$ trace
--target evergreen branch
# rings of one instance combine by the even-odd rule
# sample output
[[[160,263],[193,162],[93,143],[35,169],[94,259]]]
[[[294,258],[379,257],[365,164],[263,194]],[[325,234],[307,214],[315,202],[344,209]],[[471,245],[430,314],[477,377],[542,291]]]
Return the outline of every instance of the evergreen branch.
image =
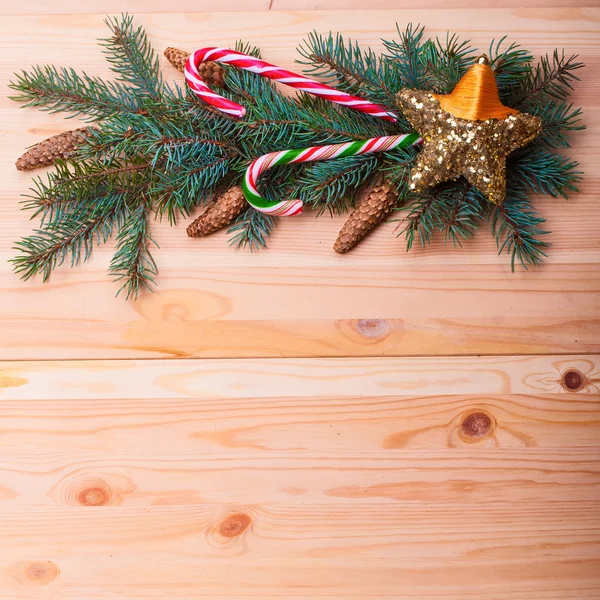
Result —
[[[46,224],[43,230],[36,230],[34,234],[16,243],[15,249],[19,250],[21,254],[11,260],[15,271],[25,280],[41,272],[44,283],[56,267],[61,265],[70,254],[72,267],[88,259],[95,244],[105,243],[111,235],[114,226],[123,221],[126,211],[122,195],[111,195],[104,198],[98,198],[93,206],[71,215],[57,223]]]
[[[114,277],[116,281],[124,281],[116,295],[124,291],[127,299],[137,297],[141,289],[151,290],[156,283],[154,277],[158,274],[158,269],[149,249],[150,244],[157,245],[151,237],[149,222],[151,207],[148,199],[144,199],[136,208],[128,213],[124,225],[119,232],[117,239],[116,251],[110,264],[109,271]]]
[[[460,41],[456,34],[450,35],[448,32],[444,46],[437,37],[435,41],[429,40],[424,43],[420,56],[426,71],[427,82],[425,87],[437,93],[450,93],[472,62],[472,55],[474,51],[469,45],[470,40]]]
[[[400,87],[405,87],[415,89],[424,89],[427,83],[426,76],[422,69],[423,60],[422,55],[423,51],[422,40],[424,33],[424,28],[419,25],[415,27],[409,23],[403,32],[397,25],[397,31],[400,37],[399,41],[388,41],[382,40],[387,52],[382,58],[392,64],[398,71],[400,78]]]
[[[481,203],[475,194],[469,193],[472,188],[467,185],[465,181],[461,180],[444,192],[446,195],[444,202],[446,206],[446,210],[442,217],[442,222],[440,228],[444,235],[444,243],[451,241],[454,247],[462,246],[461,240],[464,240],[472,238],[479,226],[479,222],[484,216],[484,211]]]
[[[390,135],[397,132],[398,127],[403,127],[404,123],[403,118],[397,123],[391,123],[378,119],[374,119],[368,115],[339,106],[320,98],[306,94],[302,94],[299,99],[299,105],[296,112],[303,129],[298,133],[297,138],[308,144],[339,143],[347,141]]]
[[[78,162],[57,161],[55,171],[48,173],[46,183],[40,178],[34,181],[35,185],[25,204],[25,208],[34,210],[33,218],[42,213],[42,224],[51,224],[60,220],[65,213],[71,213],[77,210],[84,210],[88,206],[93,206],[92,199],[110,197],[115,194],[125,194],[133,189],[139,189],[140,172],[153,169],[151,163],[125,164],[114,162],[108,165],[95,161],[89,160]]]
[[[540,102],[545,102],[557,100],[562,101],[567,99],[573,89],[572,84],[580,79],[573,73],[583,67],[583,63],[577,61],[578,55],[573,55],[568,58],[565,57],[564,51],[559,54],[559,50],[555,50],[551,58],[547,55],[543,56],[538,63],[523,79],[522,83],[515,91],[510,100],[511,105],[523,110]]]
[[[142,110],[139,100],[117,82],[106,82],[86,74],[78,74],[75,70],[68,68],[57,69],[53,66],[35,67],[29,73],[23,72],[17,75],[16,81],[10,83],[9,87],[20,93],[10,98],[28,107],[36,107],[52,113],[61,112],[70,112],[75,116],[80,115],[88,121],[93,121],[111,116],[117,113],[128,115],[138,113]]]
[[[149,194],[157,200],[156,210],[159,217],[166,214],[171,224],[175,224],[179,213],[189,217],[191,210],[205,199],[211,198],[216,187],[229,170],[230,156],[213,155],[196,158],[193,162],[189,161],[171,169],[165,172],[158,172],[156,182],[149,188]]]
[[[413,202],[408,205],[408,213],[402,220],[404,227],[399,229],[398,236],[405,234],[407,251],[411,249],[416,238],[419,240],[422,247],[428,245],[431,241],[434,231],[438,228],[441,221],[441,213],[444,208],[441,202],[432,194],[424,194],[412,198]],[[405,210],[403,206],[400,210]]]
[[[238,217],[232,227],[228,229],[228,233],[233,234],[228,242],[237,249],[248,248],[252,251],[267,246],[267,239],[271,234],[277,222],[277,218],[258,211],[250,207]]]
[[[291,197],[297,197],[303,200],[307,206],[318,209],[320,215],[327,210],[332,214],[342,214],[348,207],[358,187],[367,181],[378,165],[379,159],[372,155],[364,155],[319,162],[309,166],[304,170],[298,179],[291,193]]]
[[[378,103],[392,107],[395,106],[395,96],[401,86],[401,79],[397,68],[393,67],[388,62],[380,61],[374,52],[370,49],[363,51],[358,44],[349,39],[347,43],[341,35],[334,36],[330,33],[326,38],[313,31],[298,49],[304,60],[296,61],[308,66],[305,72],[351,94],[361,96]]]
[[[517,44],[513,42],[506,48],[502,50],[502,46],[506,39],[506,35],[498,41],[492,40],[490,44],[489,51],[490,66],[494,71],[500,97],[502,101],[508,101],[514,92],[531,73],[531,63],[533,56],[527,51],[523,49]]]
[[[585,129],[585,125],[581,122],[581,116],[582,112],[580,108],[574,109],[572,104],[568,104],[564,102],[546,102],[531,106],[529,112],[540,117],[543,122],[543,128],[541,133],[533,142],[534,145],[540,145],[554,148],[571,147],[566,136],[566,132],[582,130]]]
[[[540,147],[533,147],[513,154],[509,159],[510,175],[517,183],[525,185],[537,193],[548,194],[554,197],[561,196],[568,199],[567,191],[578,192],[576,185],[582,178],[582,173],[575,170],[579,163],[564,156]]]
[[[461,246],[461,240],[469,239],[473,236],[484,213],[481,203],[476,195],[470,193],[472,188],[462,179],[456,182],[449,182],[442,184],[428,193],[417,196],[412,204],[408,206],[408,214],[403,220],[404,228],[400,230],[399,235],[406,234],[407,250],[411,249],[417,237],[422,246],[428,245],[436,231],[444,233],[444,243],[451,241],[454,246]]]
[[[120,19],[116,18],[107,18],[105,22],[112,32],[112,37],[101,40],[101,44],[106,49],[105,53],[113,71],[118,74],[120,81],[132,85],[141,96],[148,96],[154,99],[159,99],[163,92],[163,82],[159,67],[159,60],[147,39],[146,33],[142,27],[133,28],[133,17],[123,14]]]
[[[537,216],[530,204],[526,193],[522,187],[513,186],[508,190],[506,201],[502,204],[493,206],[490,211],[489,216],[491,220],[492,228],[499,250],[499,254],[506,250],[511,257],[511,269],[514,273],[515,263],[518,260],[526,270],[529,265],[538,265],[546,255],[544,249],[550,246],[538,237],[550,233],[539,227],[546,221],[542,218]]]

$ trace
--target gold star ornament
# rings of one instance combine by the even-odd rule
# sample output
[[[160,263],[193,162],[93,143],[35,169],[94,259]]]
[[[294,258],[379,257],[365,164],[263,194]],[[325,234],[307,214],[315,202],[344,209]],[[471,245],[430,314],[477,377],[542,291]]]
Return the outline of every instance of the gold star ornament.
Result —
[[[411,172],[409,186],[412,191],[419,192],[445,181],[463,176],[493,203],[498,204],[503,202],[506,192],[506,157],[515,150],[524,146],[541,133],[542,123],[540,118],[503,105],[500,100],[494,73],[488,63],[487,57],[481,56],[459,81],[450,95],[438,95],[431,92],[403,89],[397,94],[397,102],[407,120],[423,138],[423,147]]]

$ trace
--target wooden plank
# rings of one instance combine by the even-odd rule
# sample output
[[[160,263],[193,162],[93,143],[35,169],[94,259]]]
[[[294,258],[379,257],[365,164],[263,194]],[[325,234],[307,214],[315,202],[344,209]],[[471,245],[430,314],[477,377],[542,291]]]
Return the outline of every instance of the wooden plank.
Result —
[[[389,397],[422,395],[439,396],[462,394],[570,394],[569,385],[580,394],[600,394],[599,356],[578,357],[517,356],[512,357],[439,357],[336,359],[142,360],[113,361],[0,362],[0,398],[4,400],[21,399],[97,399],[216,398],[347,397],[368,396]],[[577,386],[568,377],[568,373],[576,373]]]
[[[197,453],[176,454],[158,440],[155,452],[142,453],[133,449],[125,455],[108,451],[92,454],[67,453],[68,441],[60,454],[46,452],[42,449],[21,450],[18,456],[3,456],[0,462],[0,490],[0,509],[9,506],[124,506],[139,507],[237,503],[250,505],[267,504],[291,504],[355,505],[367,500],[372,504],[419,500],[429,506],[439,503],[499,502],[548,501],[596,501],[600,493],[600,447],[590,448],[584,453],[579,449],[488,449],[479,446],[457,450],[392,450],[366,453],[312,450],[308,439],[296,439],[303,449],[290,452],[251,449],[243,453],[229,455],[220,450],[207,452],[200,458]]]
[[[213,12],[216,7],[221,12],[227,11],[276,10],[298,11],[317,10],[364,10],[365,4],[356,0],[256,0],[240,2],[240,0],[227,0],[218,4],[204,0],[64,0],[48,2],[43,0],[30,0],[26,3],[16,4],[7,0],[1,0],[0,5],[0,16],[13,15],[51,15],[112,13],[117,14],[124,12],[135,14],[160,13],[178,13]],[[424,0],[420,2],[416,0],[372,0],[369,4],[370,10],[423,8],[432,9],[466,8],[470,9],[539,7],[537,0],[501,0],[497,2],[488,2],[475,4],[472,0]],[[591,6],[590,0],[544,0],[544,7],[571,8]]]
[[[0,455],[16,458],[36,449],[52,457],[64,452],[95,455],[137,453],[141,456],[156,452],[158,442],[162,451],[177,454],[187,453],[198,457],[223,454],[229,457],[323,453],[333,456],[349,453],[388,457],[396,450],[503,449],[537,449],[578,448],[583,452],[599,445],[600,396],[591,394],[551,394],[529,395],[487,394],[444,396],[336,396],[229,398],[218,397],[137,399],[133,398],[89,399],[83,391],[81,397],[69,400],[30,399],[0,400]]]
[[[385,598],[453,600],[457,598],[502,600],[593,599],[600,594],[599,527],[596,503],[574,501],[538,503],[470,503],[469,508],[449,502],[427,506],[415,500],[386,506],[363,500],[353,506],[208,505],[149,508],[143,511],[123,507],[65,508],[9,508],[1,510],[0,535],[12,544],[0,546],[0,561],[8,566],[0,571],[0,597],[9,599],[58,597],[67,599],[121,597],[130,599],[181,598]]]
[[[588,65],[574,100],[583,105],[589,130],[579,136],[573,153],[588,174],[580,194],[571,203],[544,198],[537,202],[551,229],[553,246],[547,266],[512,275],[505,256],[497,257],[490,235],[483,232],[462,250],[450,251],[438,240],[430,248],[405,254],[401,241],[394,238],[394,224],[386,225],[349,256],[336,256],[330,249],[341,224],[340,219],[315,221],[311,215],[283,222],[266,251],[252,254],[227,249],[225,233],[203,240],[188,240],[181,227],[156,226],[160,291],[131,304],[114,298],[115,287],[105,274],[112,248],[102,248],[84,268],[58,271],[49,285],[19,282],[6,261],[13,255],[12,244],[33,226],[18,208],[17,198],[29,185],[29,175],[16,172],[12,165],[21,148],[74,124],[55,116],[19,108],[0,93],[0,122],[5,140],[0,152],[0,217],[4,225],[0,237],[0,359],[191,357],[424,355],[449,354],[598,353],[600,289],[597,207],[600,109],[600,60],[599,11],[595,9],[525,9],[423,10],[177,14],[139,15],[158,49],[174,44],[190,49],[200,44],[229,44],[242,37],[261,46],[267,59],[293,69],[296,46],[309,30],[338,30],[379,51],[381,38],[394,36],[394,22],[426,22],[431,34],[442,34],[449,28],[469,37],[481,48],[507,32],[537,54],[559,46],[578,53]],[[13,70],[44,60],[106,75],[109,69],[93,39],[105,34],[101,15],[4,17],[0,24],[5,52],[0,55],[0,85],[4,90]]]

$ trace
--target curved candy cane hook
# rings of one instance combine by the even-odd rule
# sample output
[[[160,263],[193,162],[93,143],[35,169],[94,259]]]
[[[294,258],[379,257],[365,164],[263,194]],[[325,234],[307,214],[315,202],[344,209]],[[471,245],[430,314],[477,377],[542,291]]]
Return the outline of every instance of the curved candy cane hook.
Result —
[[[270,201],[260,196],[257,187],[257,180],[261,173],[270,168],[279,165],[318,161],[385,151],[419,144],[423,141],[417,133],[378,137],[366,140],[330,145],[310,147],[303,149],[285,150],[264,155],[255,160],[246,171],[242,184],[242,188],[247,201],[258,211],[278,216],[286,216],[298,214],[302,211],[303,204],[301,200]]]
[[[213,92],[200,78],[198,70],[198,65],[206,61],[214,61],[236,66],[276,81],[307,93],[322,97],[332,102],[343,105],[361,112],[393,122],[397,121],[397,115],[385,108],[361,98],[354,96],[286,70],[280,68],[254,57],[235,51],[223,48],[204,48],[195,51],[189,56],[185,66],[184,72],[187,83],[192,90],[196,94],[204,101],[224,113],[238,117],[243,117],[246,113],[244,107]]]

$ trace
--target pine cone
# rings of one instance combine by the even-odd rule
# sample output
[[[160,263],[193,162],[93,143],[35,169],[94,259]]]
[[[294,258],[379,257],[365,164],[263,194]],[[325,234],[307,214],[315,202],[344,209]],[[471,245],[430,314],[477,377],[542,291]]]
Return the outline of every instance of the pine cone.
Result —
[[[25,171],[47,166],[53,164],[56,159],[67,159],[71,157],[75,151],[86,139],[93,127],[85,127],[62,133],[51,137],[33,146],[20,157],[16,162],[16,167],[18,170]]]
[[[219,63],[212,61],[199,64],[198,69],[201,78],[208,86],[213,87],[221,88],[225,86],[225,70]],[[169,46],[164,52],[165,56],[174,67],[179,71],[183,73],[185,64],[189,56],[189,53]]]
[[[397,202],[398,195],[394,188],[385,180],[374,185],[360,200],[343,226],[334,245],[334,250],[341,254],[349,251],[360,241],[379,223],[386,217]]]
[[[235,186],[218,196],[216,200],[212,203],[206,211],[189,225],[186,230],[189,237],[203,237],[211,234],[221,229],[231,223],[242,211],[246,206],[246,202],[241,186]]]

